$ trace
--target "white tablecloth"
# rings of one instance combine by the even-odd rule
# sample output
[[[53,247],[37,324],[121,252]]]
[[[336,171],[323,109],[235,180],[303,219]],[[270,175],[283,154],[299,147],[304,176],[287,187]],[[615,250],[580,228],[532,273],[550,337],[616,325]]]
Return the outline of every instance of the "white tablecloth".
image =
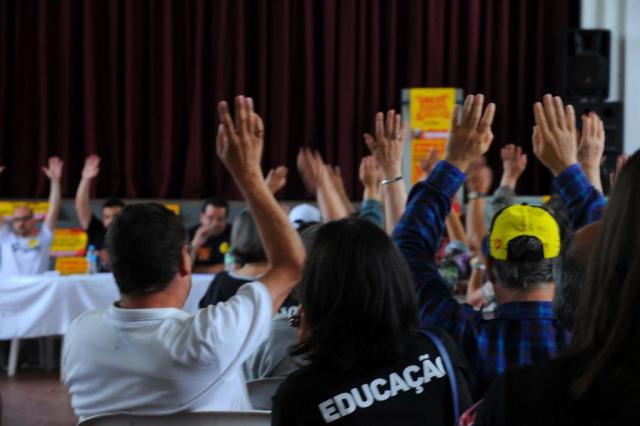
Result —
[[[72,321],[82,313],[88,310],[108,308],[113,302],[119,299],[119,293],[112,274],[97,274],[91,275],[54,276],[48,275],[0,277],[0,340],[58,335],[64,335]],[[184,307],[185,312],[195,313],[198,308],[198,303],[213,278],[211,274],[193,274],[192,288]]]

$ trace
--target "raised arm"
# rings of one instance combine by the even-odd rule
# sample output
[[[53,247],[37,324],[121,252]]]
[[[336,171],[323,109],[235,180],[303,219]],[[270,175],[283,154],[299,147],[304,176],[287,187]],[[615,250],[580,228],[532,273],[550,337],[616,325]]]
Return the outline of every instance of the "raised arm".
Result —
[[[489,104],[483,113],[484,97],[471,95],[466,98],[461,114],[457,105],[453,115],[451,134],[444,160],[438,163],[425,182],[418,182],[411,191],[407,208],[394,232],[393,237],[408,263],[414,278],[420,306],[420,317],[422,324],[440,325],[446,329],[455,337],[459,339],[464,328],[462,317],[473,315],[473,309],[465,310],[454,300],[439,274],[435,261],[435,255],[444,227],[445,219],[451,209],[451,199],[461,186],[465,177],[464,173],[472,162],[480,157],[488,150],[493,138],[491,127],[495,110],[495,104]]]
[[[265,180],[270,191],[275,195],[279,191],[286,185],[287,181],[288,169],[284,166],[280,166],[276,168],[269,170]]]
[[[63,169],[63,161],[58,157],[49,157],[48,164],[49,165],[42,168],[43,172],[46,174],[50,181],[49,207],[45,221],[45,223],[49,230],[53,231],[57,223],[61,206],[61,181]]]
[[[216,143],[218,155],[226,166],[245,198],[254,218],[269,265],[268,269],[260,278],[271,294],[274,314],[300,279],[304,260],[304,249],[301,239],[278,204],[265,182],[260,165],[263,147],[264,127],[261,118],[254,112],[252,99],[239,96],[235,100],[235,121],[230,115],[227,103],[223,101],[218,104],[220,122]]]
[[[512,204],[516,195],[516,188],[518,180],[526,168],[528,161],[527,155],[523,153],[522,148],[513,144],[508,144],[501,149],[501,156],[503,167],[503,171],[499,186],[494,192],[490,207],[489,215],[492,219],[496,212]]]
[[[578,229],[601,218],[603,208],[606,202],[602,194],[591,185],[578,162],[577,154],[575,120],[575,113],[571,104],[565,107],[560,97],[545,95],[542,103],[537,102],[534,106],[535,125],[532,138],[534,152],[536,156],[552,173],[555,177],[553,184],[568,210],[574,229]]]
[[[485,224],[485,198],[491,186],[493,179],[493,174],[490,168],[486,164],[485,158],[481,157],[478,161],[474,162],[467,172],[467,184],[468,195],[466,221],[466,231],[470,249],[476,254],[480,252],[483,238],[486,236],[487,232]]]
[[[341,172],[340,167],[336,165],[335,167],[328,166],[327,169],[331,180],[348,215],[349,215],[355,212],[353,205],[347,194]]]
[[[577,153],[578,160],[586,176],[595,189],[603,193],[603,188],[600,171],[605,145],[605,135],[603,122],[595,112],[591,112],[582,116],[582,131]]]
[[[100,157],[96,155],[91,155],[85,159],[85,163],[83,168],[81,180],[78,186],[75,197],[75,208],[78,219],[82,228],[87,229],[91,220],[92,214],[90,203],[90,192],[92,180],[98,175],[99,171]]]
[[[375,117],[375,137],[369,134],[364,135],[365,141],[375,158],[380,168],[382,175],[381,183],[384,201],[385,225],[387,231],[390,235],[403,213],[407,199],[407,195],[402,173],[402,161],[403,147],[407,124],[402,122],[400,114],[396,114],[392,108],[386,114],[386,118],[382,112],[378,112]]]
[[[384,229],[380,189],[379,170],[374,156],[368,156],[362,158],[359,169],[359,178],[364,187],[363,199],[360,209],[358,213],[358,217],[369,221]]]

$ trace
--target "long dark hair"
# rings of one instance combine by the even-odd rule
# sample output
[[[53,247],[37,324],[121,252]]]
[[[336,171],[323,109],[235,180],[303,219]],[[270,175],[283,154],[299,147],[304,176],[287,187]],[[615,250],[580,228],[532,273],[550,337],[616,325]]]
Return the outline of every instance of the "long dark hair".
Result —
[[[609,392],[623,385],[629,377],[629,372],[638,369],[635,365],[640,353],[640,153],[636,152],[630,159],[622,171],[611,195],[600,227],[596,245],[586,276],[576,315],[573,342],[574,350],[584,356],[587,366],[573,384],[573,389],[577,397],[584,396],[596,383]]]
[[[405,352],[407,337],[417,324],[417,305],[410,273],[405,260],[390,238],[378,227],[367,221],[349,218],[325,224],[318,229],[308,255],[302,279],[298,291],[304,311],[304,320],[310,330],[293,350],[293,354],[304,354],[307,359],[343,370],[364,369],[394,360]]]

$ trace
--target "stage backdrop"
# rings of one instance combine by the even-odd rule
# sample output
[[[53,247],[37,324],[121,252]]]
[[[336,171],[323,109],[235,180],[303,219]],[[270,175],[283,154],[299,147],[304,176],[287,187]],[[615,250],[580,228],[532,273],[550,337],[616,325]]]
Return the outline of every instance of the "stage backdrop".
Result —
[[[0,5],[0,162],[8,168],[0,177],[0,197],[45,197],[48,184],[40,169],[48,155],[61,155],[65,161],[64,196],[73,196],[85,156],[95,152],[103,158],[95,196],[158,197],[204,197],[215,193],[235,197],[239,194],[215,155],[216,102],[240,94],[252,95],[267,125],[264,168],[285,164],[293,170],[289,185],[280,197],[301,198],[306,194],[294,169],[296,152],[305,144],[319,149],[328,161],[341,165],[349,194],[360,197],[357,166],[366,149],[361,134],[372,130],[375,111],[398,106],[402,87],[460,87],[467,93],[483,92],[498,106],[494,129],[496,137],[489,161],[499,171],[499,146],[508,143],[521,143],[530,152],[531,104],[545,92],[559,89],[557,46],[563,29],[578,25],[578,0],[186,0],[182,1],[156,0],[1,0]],[[548,193],[549,175],[533,160],[522,182],[522,192]]]

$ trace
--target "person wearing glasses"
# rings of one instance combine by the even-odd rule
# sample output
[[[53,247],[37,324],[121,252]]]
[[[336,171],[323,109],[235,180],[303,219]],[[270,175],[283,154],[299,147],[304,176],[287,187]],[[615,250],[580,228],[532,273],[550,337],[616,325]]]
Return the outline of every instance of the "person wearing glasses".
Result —
[[[43,167],[43,171],[50,180],[49,208],[45,219],[41,227],[38,227],[33,210],[27,205],[16,206],[12,215],[10,227],[0,216],[0,275],[30,275],[43,273],[48,269],[50,248],[53,237],[53,231],[56,225],[60,210],[61,202],[61,188],[60,184],[63,168],[63,161],[57,157],[51,157],[48,161],[48,166]]]

